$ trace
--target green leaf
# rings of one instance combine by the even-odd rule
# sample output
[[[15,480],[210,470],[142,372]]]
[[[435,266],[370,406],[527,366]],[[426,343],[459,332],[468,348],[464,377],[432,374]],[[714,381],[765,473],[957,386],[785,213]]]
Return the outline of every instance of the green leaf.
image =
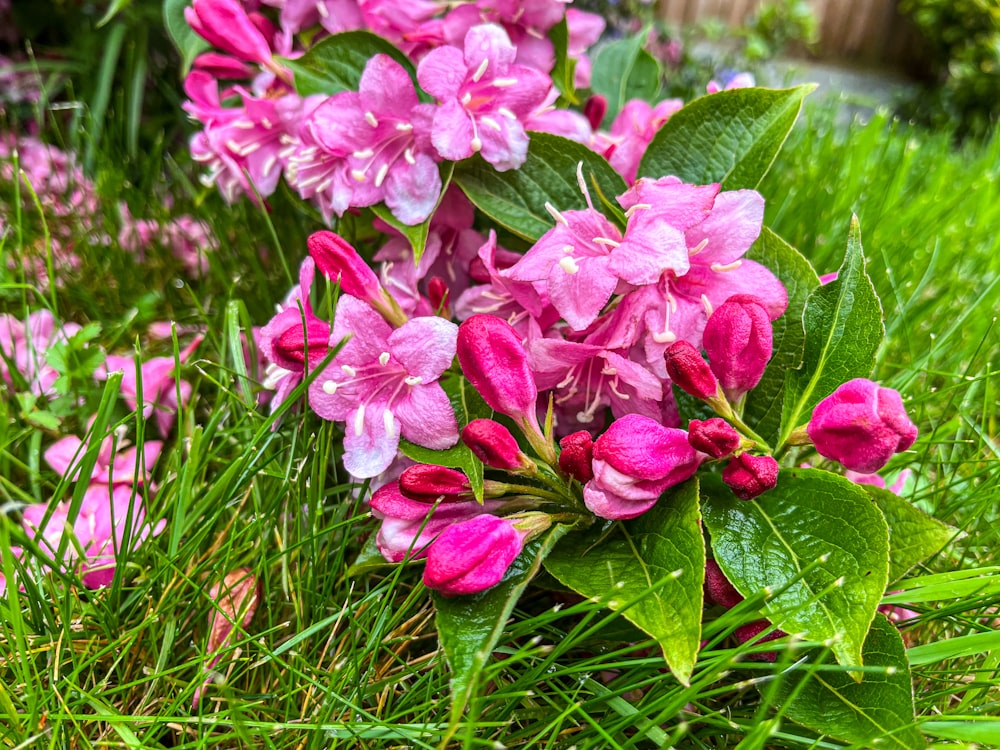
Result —
[[[658,132],[646,150],[638,170],[638,176],[657,179],[667,175],[674,175],[689,183],[704,184],[719,182],[725,190],[756,188],[773,163],[798,115],[804,98],[816,86],[806,85],[790,89],[776,90],[757,88],[734,89],[699,98],[675,113]]]
[[[1000,747],[1000,719],[985,717],[971,717],[967,720],[961,721],[926,721],[919,726],[924,733],[940,738],[972,742],[982,746],[988,746]]]
[[[550,29],[549,36],[554,48],[555,62],[551,75],[554,86],[561,96],[570,104],[574,105],[579,104],[579,99],[576,93],[575,78],[576,60],[568,56],[568,26],[565,14],[560,22]]]
[[[294,60],[282,58],[280,63],[293,72],[296,91],[301,96],[320,94],[330,95],[344,91],[357,91],[360,78],[369,60],[376,54],[387,54],[402,65],[417,87],[416,72],[413,64],[402,51],[381,37],[368,31],[355,30],[339,33],[324,39],[312,47],[302,56]]]
[[[802,363],[805,335],[801,316],[808,296],[819,284],[819,279],[810,263],[794,248],[765,226],[760,236],[745,257],[762,264],[774,273],[784,285],[788,294],[788,307],[784,315],[773,323],[773,353],[767,369],[760,382],[746,397],[743,420],[773,446],[778,439],[781,423],[782,406],[787,372],[799,368]]]
[[[803,315],[806,336],[802,369],[787,372],[780,443],[784,444],[791,432],[809,419],[814,407],[843,383],[851,379],[869,377],[874,367],[876,354],[884,334],[881,305],[870,278],[866,272],[858,219],[854,215],[851,222],[846,255],[835,281],[817,288],[809,295]]]
[[[391,567],[396,564],[388,562],[378,549],[376,534],[372,534],[366,541],[354,561],[345,573],[345,578],[353,578],[371,571]]]
[[[849,667],[862,666],[862,645],[886,586],[888,575],[888,532],[885,520],[863,489],[841,476],[815,469],[781,470],[776,488],[751,501],[738,501],[716,474],[702,479],[703,511],[716,561],[739,592],[748,598],[765,589],[775,592],[761,610],[779,629],[813,640],[828,641],[839,663]]]
[[[917,666],[939,662],[948,659],[962,658],[976,655],[986,652],[1000,651],[1000,630],[991,630],[963,636],[942,639],[910,648],[908,652],[910,663]]]
[[[942,549],[959,535],[959,531],[928,515],[905,499],[886,489],[867,485],[862,488],[867,492],[885,517],[889,531],[889,547],[890,557],[889,582],[899,580],[911,568]]]
[[[184,15],[184,8],[191,4],[191,0],[164,0],[163,7],[163,16],[166,29],[169,36],[181,55],[182,61],[181,74],[186,75],[193,61],[197,55],[209,48],[208,42],[201,37],[188,25]]]
[[[785,673],[776,689],[778,703],[787,702],[785,713],[791,719],[818,732],[865,747],[894,748],[906,750],[926,747],[926,742],[914,724],[914,709],[911,677],[903,641],[893,625],[881,616],[874,619],[864,642],[864,660],[867,668],[860,683],[853,680],[848,672],[827,669],[811,671],[806,668]],[[871,670],[881,666],[885,670]]]
[[[651,510],[635,519],[624,523],[607,538],[598,530],[572,535],[563,540],[545,561],[546,570],[565,585],[587,597],[595,597],[656,639],[674,676],[686,686],[689,682],[700,646],[705,562],[704,538],[701,531],[697,479],[692,479],[666,493]]]
[[[647,34],[637,34],[628,38],[603,45],[594,56],[591,77],[591,90],[607,98],[608,108],[605,121],[611,122],[629,99],[640,99],[653,103],[660,89],[661,67],[654,57],[643,48]]]
[[[451,670],[452,723],[457,722],[475,691],[482,671],[501,636],[506,622],[522,593],[541,565],[542,561],[559,539],[569,530],[569,526],[558,524],[550,529],[544,536],[527,544],[508,570],[500,584],[480,594],[447,598],[435,592],[433,598],[437,612],[436,623],[440,642]]]
[[[895,591],[883,597],[883,604],[908,604],[957,599],[965,599],[989,597],[1000,593],[1000,575],[996,575],[999,569],[988,567],[969,570],[961,570],[906,579],[894,585]]]
[[[469,482],[477,501],[482,502],[483,494],[484,468],[482,463],[464,443],[460,442],[450,448],[443,450],[434,450],[400,439],[399,450],[409,458],[421,463],[459,469],[468,476]]]
[[[378,217],[398,231],[409,241],[414,254],[413,259],[414,264],[418,264],[425,250],[429,232],[429,226],[447,190],[452,178],[454,162],[443,162],[439,167],[441,174],[442,188],[434,208],[426,220],[416,225],[408,225],[398,220],[384,203],[377,204],[371,207],[373,211]]]
[[[456,164],[454,181],[481,211],[516,235],[534,242],[554,226],[554,221],[544,207],[547,202],[560,211],[587,208],[587,202],[577,181],[577,169],[581,162],[584,179],[597,204],[596,186],[605,196],[618,196],[626,190],[625,182],[605,159],[582,144],[552,134],[532,132],[526,161],[520,168],[499,173],[478,155]]]

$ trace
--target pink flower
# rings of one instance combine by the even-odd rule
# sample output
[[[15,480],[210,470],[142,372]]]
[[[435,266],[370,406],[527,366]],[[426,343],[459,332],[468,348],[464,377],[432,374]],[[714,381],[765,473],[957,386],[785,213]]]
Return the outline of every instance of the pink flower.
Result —
[[[721,459],[731,454],[740,446],[742,439],[739,433],[727,422],[723,418],[714,417],[703,421],[695,419],[691,420],[688,426],[688,438],[690,443],[695,449],[716,459]]]
[[[686,340],[679,340],[670,345],[665,351],[665,367],[671,381],[687,394],[704,401],[714,399],[718,396],[720,386],[713,372],[697,349]]]
[[[626,103],[613,122],[608,135],[598,134],[593,147],[600,153],[604,153],[613,167],[622,175],[629,184],[635,182],[639,164],[649,144],[658,131],[683,105],[683,101],[679,99],[666,99],[653,106],[644,100],[634,99]]]
[[[826,458],[837,461],[850,470],[862,473],[873,473],[882,468],[894,454],[908,449],[917,438],[918,428],[910,421],[898,392],[863,378],[857,378],[842,385],[817,405],[806,431],[819,453]]]
[[[455,357],[457,326],[439,317],[421,317],[410,320],[398,329],[392,329],[374,309],[360,300],[345,294],[339,299],[331,342],[350,338],[336,357],[310,386],[309,403],[316,413],[324,419],[346,422],[344,466],[355,478],[373,477],[385,470],[395,457],[400,436],[414,443],[436,450],[448,448],[458,441],[458,425],[448,398],[438,381]]]
[[[307,241],[309,253],[319,269],[325,276],[335,282],[339,282],[343,291],[370,304],[380,303],[384,293],[376,275],[353,247],[339,235],[333,232],[324,230],[311,234]]]
[[[703,332],[703,344],[713,373],[718,377],[728,400],[734,404],[748,391],[757,385],[764,373],[772,354],[773,342],[772,328],[768,313],[759,299],[751,295],[735,295],[728,299],[711,314]]]
[[[550,79],[540,71],[514,62],[517,51],[504,29],[490,23],[469,28],[464,41],[464,53],[455,47],[446,46],[430,51],[417,66],[420,86],[442,102],[433,115],[432,141],[440,157],[454,161],[465,159],[478,152],[499,171],[517,168],[526,159],[528,138],[522,123],[544,100],[551,86]]]
[[[425,585],[448,597],[481,592],[499,583],[523,547],[527,532],[518,530],[512,520],[489,515],[480,516],[448,526],[433,542],[428,553],[423,578]]]
[[[580,482],[585,483],[593,479],[593,440],[589,432],[582,430],[566,436],[560,440],[560,452],[558,461],[560,470]]]
[[[633,519],[651,508],[665,490],[688,479],[696,472],[701,460],[698,453],[691,447],[684,430],[664,427],[652,419],[631,413],[617,420],[595,441],[593,457],[594,478],[584,486],[584,498],[586,506],[599,517],[615,520]]]
[[[723,480],[740,500],[751,500],[776,486],[779,472],[779,466],[776,460],[768,455],[756,456],[747,453],[743,453],[732,458],[723,470],[722,475]]]
[[[193,0],[192,6],[183,9],[185,18],[193,30],[213,45],[238,58],[264,65],[271,65],[272,55],[269,42],[249,17],[242,3],[237,0]]]
[[[141,456],[136,447],[128,448],[116,444],[113,436],[109,435],[102,440],[100,450],[88,481],[112,486],[149,484],[149,476],[162,450],[163,444],[158,441],[145,441]],[[44,453],[45,460],[53,470],[62,476],[74,481],[79,481],[80,464],[89,444],[75,436],[69,435],[52,444]]]
[[[65,342],[80,330],[80,325],[73,323],[60,324],[48,310],[40,310],[30,314],[24,322],[10,314],[0,314],[0,379],[8,383],[14,382],[8,360],[13,366],[13,371],[25,380],[29,390],[37,395],[54,395],[53,385],[60,374],[46,361],[46,351],[54,345]]]
[[[486,466],[515,472],[528,469],[534,465],[521,450],[515,438],[505,426],[493,420],[487,419],[477,419],[471,421],[462,429],[461,440]]]

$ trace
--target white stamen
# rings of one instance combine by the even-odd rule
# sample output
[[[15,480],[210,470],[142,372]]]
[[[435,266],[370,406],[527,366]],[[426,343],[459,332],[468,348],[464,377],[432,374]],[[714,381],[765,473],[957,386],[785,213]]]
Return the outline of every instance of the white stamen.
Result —
[[[273,170],[277,162],[277,158],[276,155],[271,155],[265,162],[263,166],[262,173],[264,177],[268,177]]]
[[[677,336],[672,332],[668,330],[667,331],[655,332],[653,334],[653,338],[655,342],[660,344],[676,342]]]
[[[411,165],[415,165],[416,161],[411,148],[406,148],[403,155],[406,162]]]
[[[356,377],[357,373],[355,368],[347,364],[341,365],[341,370],[346,374],[351,377]]]
[[[485,73],[487,69],[489,64],[489,58],[484,58],[472,76],[473,82],[479,82],[479,81]]]
[[[350,172],[353,179],[359,182],[363,182],[367,179],[364,170],[354,169]]]
[[[332,380],[328,380],[323,383],[322,388],[325,393],[329,395],[334,395],[338,387],[338,383]]]
[[[513,86],[518,83],[518,79],[513,77],[506,77],[502,78],[497,78],[493,79],[492,84],[494,87],[503,88]]]
[[[509,109],[505,107],[501,107],[496,111],[501,115],[507,118],[507,119],[516,120],[517,116]]]
[[[356,436],[361,436],[363,432],[365,412],[365,404],[363,403],[359,406],[355,416],[353,425]]]
[[[460,101],[463,106],[468,105],[471,101],[472,97],[471,93],[467,92],[462,96]]]
[[[712,271],[719,273],[726,272],[738,269],[742,264],[742,260],[737,260],[727,264],[713,263],[710,267]]]
[[[707,317],[711,317],[714,311],[714,307],[706,295],[702,293],[701,297],[701,301]]]
[[[383,422],[387,433],[391,435],[394,431],[394,415],[389,409],[385,409],[382,414],[383,418]]]
[[[635,204],[625,211],[625,216],[627,220],[636,212],[643,210],[649,209],[652,207],[651,204],[645,203],[639,203]]]
[[[374,150],[370,148],[356,151],[352,154],[355,158],[362,159],[367,159],[371,158],[374,154]]]
[[[384,181],[386,177],[389,170],[389,164],[383,164],[378,171],[376,175],[375,182],[375,187],[380,187]]]
[[[618,247],[620,243],[609,238],[603,237],[596,237],[592,239],[592,242],[599,245],[603,245],[613,247]]]
[[[583,175],[583,162],[579,161],[577,167],[576,174],[578,185],[582,193],[586,200],[588,206],[593,212],[594,208],[593,203]]]
[[[390,353],[386,351],[383,351],[378,358],[380,365],[385,366],[387,365],[390,359]]]
[[[266,117],[261,119],[260,123],[264,128],[269,130],[273,128],[273,123]]]
[[[562,251],[565,254],[570,255],[574,252],[575,248],[572,244],[567,244],[563,246]]]
[[[413,386],[420,385],[423,381],[421,376],[408,376],[404,379],[404,383],[409,386]]]
[[[601,374],[609,376],[617,375],[617,368],[610,366],[606,366],[601,370]]]
[[[487,126],[496,131],[502,131],[502,126],[494,119],[488,116],[484,116],[480,118],[482,123]]]
[[[412,123],[406,122],[400,122],[395,125],[396,130],[400,132],[409,132],[413,130],[413,126]]]
[[[572,275],[577,273],[579,271],[579,267],[575,260],[572,256],[565,256],[560,260],[558,265],[568,274]]]
[[[689,257],[692,257],[697,254],[701,252],[707,245],[709,241],[708,238],[704,238],[698,245],[693,248],[689,248]]]
[[[364,116],[367,123],[373,128],[377,127],[379,123],[377,119],[371,111],[366,111]]]
[[[320,16],[325,19],[329,17],[329,11],[326,6],[325,0],[318,0],[316,4],[316,8]]]
[[[475,152],[479,152],[482,147],[482,142],[480,138],[476,134],[471,140],[470,145],[474,153]]]
[[[546,210],[553,218],[556,222],[568,226],[568,223],[563,214],[550,203],[547,200],[544,205]]]

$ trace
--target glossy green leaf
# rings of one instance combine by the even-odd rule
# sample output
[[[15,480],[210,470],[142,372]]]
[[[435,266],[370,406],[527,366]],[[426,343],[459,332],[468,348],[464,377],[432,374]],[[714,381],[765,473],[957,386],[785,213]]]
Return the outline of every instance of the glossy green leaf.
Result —
[[[862,646],[888,579],[888,530],[884,518],[863,489],[838,474],[812,469],[782,470],[776,488],[751,501],[739,501],[715,474],[702,479],[702,507],[715,558],[729,579],[746,598],[767,589],[776,593],[761,610],[774,624],[786,632],[799,633],[809,640],[829,642],[838,662],[846,666],[862,666]]]
[[[866,270],[858,220],[855,215],[851,221],[846,256],[835,281],[815,289],[806,302],[803,318],[806,334],[802,369],[788,372],[782,418],[781,444],[785,442],[794,429],[808,421],[815,406],[847,380],[869,376],[874,366],[876,353],[883,339],[884,329],[881,304]]]
[[[926,747],[926,742],[914,724],[914,709],[911,677],[903,642],[895,627],[882,616],[876,616],[864,642],[864,660],[867,668],[860,683],[853,680],[848,672],[827,669],[812,671],[807,665],[784,674],[776,690],[778,703],[788,701],[784,711],[789,718],[820,733],[864,747],[892,748],[902,750]]]
[[[551,28],[548,35],[553,45],[555,56],[555,62],[551,74],[553,85],[565,101],[573,105],[579,104],[579,99],[576,92],[575,79],[576,60],[568,55],[569,32],[566,18],[564,15],[559,23]]]
[[[457,164],[453,180],[482,212],[518,236],[533,242],[554,226],[554,220],[545,209],[546,202],[561,211],[587,208],[587,203],[577,179],[578,165],[582,165],[583,176],[595,206],[601,205],[594,184],[605,196],[614,197],[626,191],[625,182],[605,159],[582,144],[552,134],[532,132],[526,162],[519,169],[498,172],[478,155]]]
[[[403,52],[380,36],[364,30],[355,30],[335,34],[320,41],[299,58],[293,60],[282,58],[281,63],[293,73],[296,92],[302,96],[321,94],[330,95],[344,91],[357,91],[361,76],[368,61],[376,54],[387,54],[402,65],[417,87],[415,67]]]
[[[453,723],[459,721],[465,708],[476,689],[481,672],[500,639],[507,620],[525,588],[540,568],[543,559],[570,527],[556,524],[541,538],[528,543],[497,586],[479,594],[447,598],[435,592],[433,598],[437,612],[436,623],[440,642],[451,670],[451,715]]]
[[[164,0],[163,7],[163,15],[165,27],[169,36],[181,55],[182,61],[181,74],[186,74],[196,56],[209,48],[208,42],[201,37],[188,25],[184,15],[184,8],[191,5],[191,0]]]
[[[865,485],[865,490],[882,512],[888,524],[890,560],[889,582],[898,580],[911,568],[942,549],[959,535],[959,531],[928,515],[905,499],[886,489]]]
[[[656,179],[668,175],[675,175],[686,182],[698,184],[721,183],[724,189],[756,188],[773,163],[798,115],[804,98],[816,86],[806,85],[784,90],[756,88],[734,89],[698,98],[674,114],[658,132],[648,147],[639,165],[638,176]]]
[[[593,92],[606,98],[608,106],[605,121],[610,123],[630,99],[640,99],[653,103],[660,89],[661,66],[643,47],[647,35],[635,34],[627,38],[602,45],[593,57],[590,86]]]
[[[595,597],[658,641],[668,665],[679,681],[687,685],[692,673],[700,646],[705,554],[698,501],[698,481],[693,479],[665,493],[650,511],[613,529],[605,538],[600,530],[571,535],[562,541],[545,561],[546,570],[565,585],[587,597]]]
[[[773,272],[783,283],[788,293],[788,307],[784,315],[773,323],[773,353],[767,369],[759,384],[747,394],[743,418],[755,431],[771,444],[775,444],[779,436],[786,376],[789,370],[797,369],[802,363],[805,335],[802,319],[803,310],[809,294],[819,286],[819,278],[810,263],[794,248],[765,226],[760,236],[745,257],[763,265]]]

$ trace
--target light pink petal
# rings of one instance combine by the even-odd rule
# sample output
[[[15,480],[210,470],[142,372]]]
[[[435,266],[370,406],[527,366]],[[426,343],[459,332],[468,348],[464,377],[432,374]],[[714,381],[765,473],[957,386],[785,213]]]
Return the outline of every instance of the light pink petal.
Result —
[[[569,273],[562,265],[554,264],[551,269],[547,288],[551,303],[560,313],[573,330],[582,331],[594,322],[616,288],[618,280],[609,270],[609,257],[578,258],[576,264],[577,272]]]
[[[413,154],[415,164],[410,165],[404,160],[397,161],[389,171],[385,184],[385,202],[396,218],[404,224],[411,226],[421,223],[431,215],[439,197],[442,187],[439,170],[435,162],[426,153]]]
[[[392,113],[401,116],[419,103],[412,80],[404,68],[387,54],[377,54],[368,61],[359,83],[359,97],[364,110],[376,113]]]
[[[452,46],[444,46],[432,50],[420,61],[417,71],[418,82],[423,89],[440,100],[452,99],[458,96],[467,74],[467,69],[461,50]]]
[[[493,165],[496,170],[501,172],[516,168],[522,165],[526,159],[528,147],[528,137],[521,122],[498,115],[494,115],[492,121],[500,124],[500,131],[481,122],[479,128],[479,133],[482,143],[481,154],[486,161]]]
[[[754,190],[721,191],[716,198],[712,211],[704,221],[688,230],[686,236],[688,247],[694,248],[707,239],[709,243],[694,257],[693,262],[708,265],[713,263],[728,264],[742,257],[759,236],[764,215],[764,198]]]
[[[665,272],[669,271],[679,276],[687,272],[689,265],[688,248],[683,234],[651,212],[637,212],[629,222],[622,243],[612,251],[609,269],[622,279],[637,286],[655,284]]]
[[[430,382],[437,379],[451,364],[455,356],[458,327],[453,323],[437,316],[413,318],[400,328],[392,332],[388,339],[389,351],[403,366],[409,375],[421,377],[424,382]]]
[[[518,51],[513,45],[506,31],[500,26],[493,24],[483,24],[471,28],[465,36],[464,47],[464,63],[470,71],[476,71],[485,59],[489,62],[484,75],[487,79],[506,75],[509,67],[514,61]]]
[[[436,110],[433,118],[432,133],[432,142],[437,152],[442,158],[454,161],[460,161],[471,156],[474,152],[471,144],[475,134],[470,116],[456,99],[451,99]]]
[[[360,420],[358,409],[349,415],[345,427],[343,464],[346,470],[355,477],[361,479],[377,476],[387,469],[396,456],[400,434],[400,424],[385,407],[383,402],[374,401],[365,405]]]
[[[413,387],[408,395],[395,402],[394,409],[404,437],[411,442],[435,450],[444,450],[456,444],[459,437],[457,420],[450,402],[446,394],[438,383],[428,385]]]

